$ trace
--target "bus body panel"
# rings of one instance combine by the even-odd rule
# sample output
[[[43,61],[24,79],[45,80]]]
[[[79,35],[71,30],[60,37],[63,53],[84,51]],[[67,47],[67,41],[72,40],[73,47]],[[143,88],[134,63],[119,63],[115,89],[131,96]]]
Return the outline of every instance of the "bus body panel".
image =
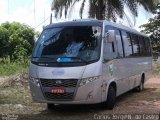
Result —
[[[101,101],[105,101],[107,98],[108,88],[111,82],[115,82],[117,86],[116,95],[117,96],[118,96],[126,92],[135,88],[140,85],[142,74],[146,75],[145,76],[145,81],[143,82],[145,82],[151,77],[152,61],[151,63],[152,59],[151,57],[147,57],[143,58],[135,58],[119,59],[115,59],[105,64],[103,62],[103,82],[105,86],[106,84],[106,88],[102,88],[106,90],[106,93],[103,94],[103,100]],[[110,69],[114,70],[113,71],[113,73],[111,73]]]
[[[119,95],[123,93],[140,85],[141,79],[143,72],[146,76],[147,74],[147,72],[150,71],[151,67],[151,62],[147,62],[150,61],[150,58],[146,57],[147,58],[136,58],[120,59],[116,59],[115,62],[116,69],[115,70],[116,78],[115,78],[118,82],[117,87],[118,85],[117,90],[117,94]],[[123,88],[127,88],[124,91],[120,89]],[[124,79],[124,82],[121,82],[121,80],[123,81]],[[148,64],[143,64],[143,63],[147,63]]]

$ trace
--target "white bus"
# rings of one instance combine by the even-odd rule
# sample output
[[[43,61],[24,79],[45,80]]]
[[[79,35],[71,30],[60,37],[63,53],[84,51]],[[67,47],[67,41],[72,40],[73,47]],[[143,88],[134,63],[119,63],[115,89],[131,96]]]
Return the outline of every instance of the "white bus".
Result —
[[[116,97],[130,90],[135,88],[140,91],[143,90],[145,81],[149,78],[152,68],[152,64],[151,47],[149,38],[145,35],[132,29],[125,26],[113,23],[107,21],[93,20],[81,20],[79,21],[75,21],[58,23],[49,25],[44,29],[37,42],[33,51],[32,58],[29,69],[30,87],[33,101],[38,102],[47,103],[49,109],[53,109],[56,104],[88,104],[103,103],[107,108],[112,109],[114,106],[116,99]]]

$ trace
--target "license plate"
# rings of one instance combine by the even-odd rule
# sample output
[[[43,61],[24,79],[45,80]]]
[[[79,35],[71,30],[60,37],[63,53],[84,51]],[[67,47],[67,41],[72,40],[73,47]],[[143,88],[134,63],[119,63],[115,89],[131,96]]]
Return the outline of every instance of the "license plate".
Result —
[[[51,93],[56,94],[61,94],[65,93],[65,92],[64,88],[52,88],[51,91]]]

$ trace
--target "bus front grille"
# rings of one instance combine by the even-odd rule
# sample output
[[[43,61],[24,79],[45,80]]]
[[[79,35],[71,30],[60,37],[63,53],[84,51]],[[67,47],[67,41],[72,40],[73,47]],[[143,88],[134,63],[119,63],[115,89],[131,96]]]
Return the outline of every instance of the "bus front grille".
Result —
[[[45,97],[48,100],[72,100],[74,96],[75,91],[78,81],[78,79],[40,79],[41,86]],[[53,88],[63,88],[65,89],[65,93],[59,94],[54,94],[50,92],[52,91],[49,91]]]
[[[76,87],[78,80],[76,79],[41,79],[42,88],[43,87]]]

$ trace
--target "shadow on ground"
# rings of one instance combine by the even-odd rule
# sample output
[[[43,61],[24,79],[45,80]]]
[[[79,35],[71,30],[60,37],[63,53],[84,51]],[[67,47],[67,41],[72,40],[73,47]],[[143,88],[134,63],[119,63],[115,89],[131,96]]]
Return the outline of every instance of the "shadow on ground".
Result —
[[[145,90],[139,93],[134,91],[133,90],[125,94],[124,94],[117,98],[117,102],[114,109],[112,110],[106,110],[104,106],[105,106],[105,104],[87,105],[60,105],[55,108],[56,109],[52,111],[48,111],[46,107],[43,111],[33,111],[33,113],[31,114],[19,114],[18,116],[18,120],[80,120],[84,119],[89,120],[94,119],[96,115],[117,114],[128,114],[150,113],[155,113],[159,111],[160,111],[160,109],[155,108],[158,106],[153,107],[153,109],[149,106],[153,106],[153,102],[160,101],[160,96],[158,91],[157,89],[159,88],[146,88]]]

